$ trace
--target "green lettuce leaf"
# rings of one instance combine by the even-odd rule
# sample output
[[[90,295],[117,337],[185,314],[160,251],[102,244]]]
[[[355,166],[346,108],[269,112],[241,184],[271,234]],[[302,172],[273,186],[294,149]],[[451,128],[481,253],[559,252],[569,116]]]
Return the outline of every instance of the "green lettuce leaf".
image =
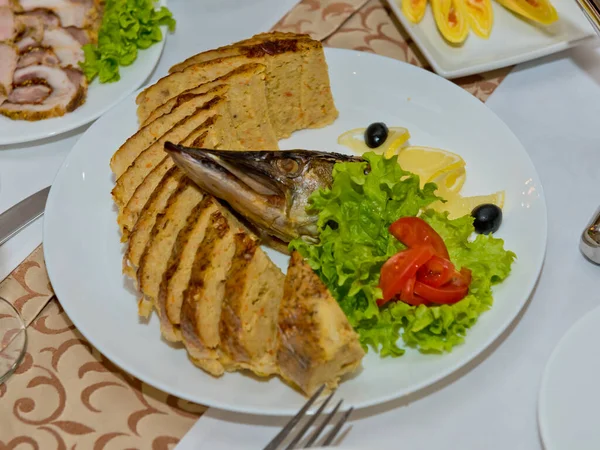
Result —
[[[290,243],[290,249],[299,251],[328,287],[357,332],[364,347],[371,347],[383,356],[401,356],[405,350],[397,344],[401,336],[405,346],[417,348],[423,352],[444,352],[463,342],[467,330],[476,322],[479,315],[490,308],[493,301],[491,287],[508,277],[515,254],[504,249],[503,241],[492,236],[478,235],[471,243],[469,239],[474,231],[471,217],[467,216],[454,220],[448,219],[447,214],[427,210],[427,206],[439,199],[435,194],[436,186],[428,182],[421,190],[419,176],[402,170],[395,157],[388,159],[373,153],[366,153],[362,163],[339,163],[334,167],[332,188],[316,191],[309,200],[309,212],[318,214],[320,244],[310,244],[298,238]],[[397,218],[419,215],[441,235],[456,266],[470,268],[473,277],[468,297],[453,305],[414,307],[401,302],[391,303],[380,309],[376,302],[382,296],[378,285],[380,268],[385,261],[403,247],[387,230]]]
[[[83,72],[87,79],[90,80],[94,79],[99,73],[99,59],[100,55],[96,47],[90,44],[87,44],[82,47],[84,54],[85,62],[80,64]]]
[[[89,44],[84,47],[84,60],[80,65],[86,77],[90,82],[98,76],[100,83],[117,82],[120,78],[119,67],[131,65],[137,58],[139,49],[145,49],[162,40],[163,35],[160,26],[166,26],[171,32],[175,30],[176,23],[170,11],[164,6],[155,10],[156,0],[106,0],[97,44]]]

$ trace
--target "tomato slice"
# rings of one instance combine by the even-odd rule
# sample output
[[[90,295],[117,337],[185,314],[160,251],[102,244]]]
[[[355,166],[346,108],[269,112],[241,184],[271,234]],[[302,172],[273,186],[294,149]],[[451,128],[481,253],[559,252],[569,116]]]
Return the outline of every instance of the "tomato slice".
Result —
[[[394,222],[389,229],[390,233],[409,248],[392,256],[381,268],[379,286],[382,290],[383,298],[377,301],[379,307],[392,300],[400,300],[410,305],[433,304],[453,304],[464,298],[468,293],[471,277],[471,272],[464,268],[459,272],[451,262],[445,243],[439,234],[428,224],[422,219],[415,217],[403,217]]]
[[[404,217],[395,221],[389,228],[390,233],[406,246],[410,248],[421,245],[429,245],[433,247],[436,255],[449,260],[449,255],[445,244],[441,236],[428,224],[424,220],[417,217]]]
[[[419,296],[413,294],[412,298],[410,300],[402,299],[403,302],[408,304],[412,306],[426,305],[430,305],[431,303]]]
[[[434,249],[430,246],[426,245],[412,248],[399,252],[386,261],[381,269],[379,286],[382,290],[383,298],[377,302],[380,307],[398,295],[403,295],[409,297],[409,301],[412,294],[412,287],[405,284],[412,282],[410,280],[415,278],[418,270],[424,264],[435,255]]]
[[[436,255],[434,255],[430,260],[419,269],[417,276],[418,281],[433,287],[439,287],[451,281],[456,271],[454,265],[447,259],[442,258]]]
[[[462,267],[460,273],[461,277],[459,279],[456,275],[453,277],[452,284],[457,284],[469,286],[472,280],[472,275],[471,270],[467,269],[468,268]]]
[[[422,297],[435,304],[453,304],[463,299],[468,294],[468,286],[458,286],[450,284],[445,286],[439,287],[438,288],[430,286],[416,280],[414,288],[414,293]]]
[[[414,293],[414,288],[416,281],[416,277],[410,277],[405,283],[403,287],[402,291],[399,295],[399,299],[403,302],[413,306],[417,306],[423,304],[427,305],[429,302],[423,298],[419,296]]]
[[[431,286],[416,280],[414,287],[414,294],[425,299],[430,302],[436,304],[453,304],[463,299],[468,294],[469,286],[471,282],[471,270],[464,268],[459,272],[454,270],[451,280],[442,286],[438,287]]]
[[[414,291],[414,287],[416,280],[415,276],[407,279],[404,285],[402,290],[399,295],[399,299],[409,304],[413,304],[415,301]]]

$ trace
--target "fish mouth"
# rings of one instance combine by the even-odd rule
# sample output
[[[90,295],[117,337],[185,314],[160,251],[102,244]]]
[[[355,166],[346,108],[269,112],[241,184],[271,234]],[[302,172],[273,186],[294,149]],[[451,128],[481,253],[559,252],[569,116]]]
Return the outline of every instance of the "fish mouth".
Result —
[[[234,177],[248,188],[261,195],[271,196],[273,195],[280,196],[285,194],[283,187],[276,182],[269,171],[265,170],[264,158],[257,158],[256,152],[248,151],[239,151],[217,150],[201,148],[190,148],[174,144],[170,142],[165,142],[165,150],[176,158],[175,163],[177,159],[186,158],[191,158],[195,163],[203,165],[208,169],[220,172]]]

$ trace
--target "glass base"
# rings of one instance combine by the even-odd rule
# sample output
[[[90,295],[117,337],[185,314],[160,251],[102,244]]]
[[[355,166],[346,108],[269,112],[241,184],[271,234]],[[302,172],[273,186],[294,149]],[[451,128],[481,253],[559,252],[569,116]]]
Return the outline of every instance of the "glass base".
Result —
[[[26,327],[20,315],[13,305],[6,300],[0,297],[0,384],[6,381],[15,371],[21,362],[25,354],[27,343],[27,336]]]

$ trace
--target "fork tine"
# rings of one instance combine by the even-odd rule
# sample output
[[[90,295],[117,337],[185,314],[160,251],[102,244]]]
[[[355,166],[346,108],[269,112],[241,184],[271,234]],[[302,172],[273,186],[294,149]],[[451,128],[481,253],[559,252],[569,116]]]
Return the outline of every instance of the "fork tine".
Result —
[[[312,415],[303,427],[289,444],[286,448],[286,450],[292,450],[295,446],[305,434],[310,427],[320,415],[334,394],[333,391],[326,399],[319,408],[314,415]]]
[[[313,434],[309,440],[305,445],[305,448],[310,448],[317,439],[327,425],[337,412],[343,401],[344,400],[340,400],[329,415],[325,417],[317,430]]]
[[[324,447],[329,446],[337,435],[342,427],[349,417],[353,411],[353,407],[351,407],[343,416],[330,432],[326,438],[323,444]]]
[[[275,450],[283,441],[298,422],[302,418],[306,412],[322,392],[326,385],[322,385],[312,396],[301,409],[267,445],[263,450]]]

